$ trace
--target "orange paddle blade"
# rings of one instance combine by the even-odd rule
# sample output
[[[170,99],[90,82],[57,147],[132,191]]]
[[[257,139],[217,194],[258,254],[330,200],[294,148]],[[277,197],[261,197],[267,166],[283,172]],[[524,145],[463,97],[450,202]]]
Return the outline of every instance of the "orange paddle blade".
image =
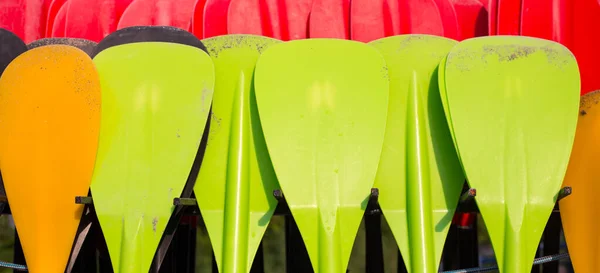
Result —
[[[98,142],[100,119],[100,90],[99,77],[91,59],[86,53],[74,47],[63,45],[50,45],[30,50],[17,57],[7,68],[0,79],[0,163],[8,199],[23,248],[29,271],[33,273],[60,273],[64,272],[84,205],[75,204],[75,196],[87,195],[91,180]]]

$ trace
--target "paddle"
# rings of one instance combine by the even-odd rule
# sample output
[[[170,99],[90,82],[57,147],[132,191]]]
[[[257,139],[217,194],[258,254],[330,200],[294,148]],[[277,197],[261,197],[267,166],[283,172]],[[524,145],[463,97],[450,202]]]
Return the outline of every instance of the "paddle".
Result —
[[[528,272],[531,268],[537,247],[546,222],[554,206],[566,168],[575,132],[579,83],[579,73],[574,57],[564,46],[550,41],[528,37],[491,36],[465,40],[452,49],[445,64],[445,83],[448,108],[456,143],[467,178],[471,186],[477,189],[476,201],[490,235],[500,272]]]
[[[313,2],[309,18],[309,32],[308,37],[313,38],[327,38],[350,39],[350,0],[313,0]]]
[[[279,41],[270,38],[246,35],[228,35],[203,40],[215,64],[216,78],[213,100],[211,124],[206,151],[194,189],[200,210],[208,230],[218,267],[220,272],[249,272],[256,252],[266,228],[278,202],[273,196],[273,192],[279,186],[266,148],[254,97],[252,81],[256,61],[262,52]],[[244,175],[237,176],[238,172]]]
[[[26,51],[27,51],[27,47],[23,41],[15,34],[8,30],[0,28],[0,42],[3,50],[0,50],[0,77],[8,65],[17,57]],[[1,174],[0,175],[0,193],[2,196],[6,196]],[[5,204],[0,202],[0,212],[4,210]]]
[[[308,39],[273,45],[262,54],[256,65],[255,84],[257,105],[267,146],[278,180],[307,248],[315,272],[345,272],[355,236],[368,201],[370,189],[374,181],[384,138],[388,99],[388,75],[384,60],[374,48],[358,42],[333,39]]]
[[[487,12],[484,5],[479,0],[450,0],[458,22],[458,40],[461,41],[470,38],[480,36],[488,36],[488,19]]]
[[[67,5],[65,32],[66,37],[77,38],[83,38],[98,42],[103,38],[113,32],[117,29],[117,25],[121,16],[125,10],[133,0],[70,0]]]
[[[69,45],[78,48],[86,53],[86,54],[91,56],[97,44],[94,42],[86,39],[70,38],[43,38],[45,39],[40,39],[33,42],[26,46],[30,49],[36,48],[49,45]]]
[[[56,17],[59,11],[66,2],[68,0],[53,0],[50,4],[48,8],[47,19],[46,18],[45,32],[44,37],[51,37],[52,35],[53,27],[55,20]]]
[[[402,35],[377,40],[370,43],[385,57],[390,77],[390,98],[386,132],[383,149],[374,187],[380,189],[379,204],[399,246],[408,272],[437,272],[444,244],[464,182],[464,177],[446,120],[437,84],[438,63],[458,42],[445,38],[426,35]]]
[[[190,28],[190,23],[193,16],[195,0],[179,0],[175,1],[165,0],[133,0],[121,17],[117,28],[120,29],[132,26],[142,26],[146,25],[151,26],[171,26],[187,30]]]
[[[0,165],[11,210],[23,249],[29,272],[64,272],[84,205],[75,204],[74,197],[87,194],[91,180],[96,152],[100,119],[100,85],[97,72],[90,58],[82,51],[74,47],[62,45],[50,45],[27,51],[15,59],[6,69],[0,80],[0,131],[4,132],[0,137]]]
[[[573,188],[572,195],[559,201],[560,211],[564,233],[573,267],[579,273],[595,273],[600,263],[598,259],[598,250],[600,240],[597,231],[600,208],[600,204],[597,200],[599,170],[596,165],[599,147],[596,142],[600,134],[598,125],[600,116],[598,110],[600,98],[600,92],[595,91],[586,94],[581,97],[579,118],[573,148],[563,184]]]
[[[104,233],[115,272],[136,272],[149,270],[154,254],[173,211],[173,198],[182,196],[204,129],[210,107],[214,80],[213,64],[208,55],[198,47],[161,41],[180,41],[185,43],[201,45],[199,41],[188,32],[166,27],[135,27],[118,31],[110,35],[98,45],[94,61],[100,73],[104,99],[98,158],[91,187],[98,217]],[[152,42],[141,42],[138,37]]]

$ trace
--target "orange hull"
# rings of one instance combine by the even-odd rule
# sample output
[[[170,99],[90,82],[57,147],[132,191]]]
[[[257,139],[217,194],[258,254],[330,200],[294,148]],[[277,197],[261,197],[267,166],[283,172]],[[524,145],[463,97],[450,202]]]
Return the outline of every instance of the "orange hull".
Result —
[[[64,45],[51,45],[33,49],[17,57],[6,69],[0,80],[0,151],[0,165],[8,198],[30,273],[64,273],[83,207],[74,203],[75,195],[87,195],[92,175],[98,142],[100,119],[100,87],[98,74],[90,58],[82,50]]]

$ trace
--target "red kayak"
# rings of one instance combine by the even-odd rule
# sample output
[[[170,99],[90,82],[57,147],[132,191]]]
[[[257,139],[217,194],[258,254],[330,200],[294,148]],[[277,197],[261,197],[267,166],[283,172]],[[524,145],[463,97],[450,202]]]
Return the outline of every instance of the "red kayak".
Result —
[[[309,15],[311,10],[312,0],[231,0],[227,18],[228,34],[252,34],[265,36],[287,41],[287,40],[302,39],[307,37],[307,27]]]
[[[46,19],[43,13],[44,0],[0,0],[0,28],[4,28],[12,32],[21,38],[25,43],[29,43],[42,37],[44,31],[41,21]]]
[[[207,0],[197,0],[194,7],[194,11],[192,17],[191,27],[190,32],[194,34],[197,38],[202,39],[203,39],[204,17],[204,10],[206,3]]]
[[[66,37],[75,38],[82,38],[98,42],[103,38],[116,30],[121,16],[127,7],[131,4],[132,0],[69,0],[67,7],[65,31]]]
[[[197,12],[203,12],[204,25],[203,28],[203,38],[207,38],[215,36],[223,35],[227,34],[227,16],[229,7],[231,0],[206,0],[205,6],[203,11],[197,10],[196,9],[194,17],[198,17]]]
[[[351,5],[351,14],[350,18],[351,30],[351,39],[364,42],[368,42],[385,37],[401,34],[400,29],[400,16],[398,0],[352,0]]]
[[[349,25],[350,25],[349,19],[350,13],[350,0],[314,0],[310,15],[309,24],[309,38],[328,38],[349,39],[350,37]]]
[[[117,28],[118,29],[134,26],[171,26],[187,30],[189,29],[194,10],[195,0],[179,0],[175,1],[167,0],[134,0],[124,12],[120,19]]]
[[[54,19],[52,30],[50,37],[66,37],[65,35],[66,21],[66,16],[68,8],[68,1],[62,5],[62,6]]]
[[[47,13],[44,37],[52,37],[52,33],[55,20],[56,17],[58,13],[67,0],[52,0],[49,6]]]

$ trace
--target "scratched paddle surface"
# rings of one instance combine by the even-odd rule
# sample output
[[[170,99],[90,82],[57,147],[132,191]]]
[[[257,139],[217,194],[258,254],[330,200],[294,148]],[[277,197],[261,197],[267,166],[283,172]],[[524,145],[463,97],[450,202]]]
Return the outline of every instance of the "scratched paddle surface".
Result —
[[[252,80],[256,62],[262,52],[272,45],[281,41],[264,37],[248,35],[228,35],[203,40],[215,64],[216,75],[215,92],[213,99],[211,124],[207,146],[195,187],[195,194],[213,246],[215,256],[220,272],[245,273],[250,271],[255,254],[277,204],[277,200],[273,196],[273,191],[279,187],[267,150],[257,111]],[[238,172],[246,175],[237,176]]]
[[[4,72],[0,81],[0,132],[0,165],[9,202],[29,271],[33,273],[42,272],[64,272],[84,206],[74,203],[74,197],[87,195],[91,181],[98,141],[100,122],[100,85],[98,73],[92,61],[86,53],[74,47],[62,45],[51,45],[27,51],[15,59]]]
[[[385,140],[374,187],[380,189],[379,204],[398,244],[408,272],[437,272],[448,230],[457,205],[464,181],[464,176],[444,113],[437,82],[438,64],[458,42],[450,39],[427,35],[401,35],[381,39],[368,43],[380,51],[386,60],[390,77],[390,100]]]
[[[476,201],[490,235],[500,272],[529,272],[545,225],[552,210],[565,173],[573,141],[577,119],[580,83],[577,64],[574,57],[566,47],[551,41],[528,37],[509,37],[489,36],[464,40],[451,50],[445,63],[445,80],[446,102],[456,143],[467,179],[472,187],[477,189]]]
[[[301,233],[316,273],[341,273],[346,271],[353,243],[373,185],[382,148],[387,114],[389,87],[387,69],[383,57],[373,48],[363,43],[337,39],[306,39],[272,45],[258,59],[255,76],[256,100],[267,147],[278,179],[288,204]]]
[[[191,169],[204,129],[210,108],[214,83],[213,63],[207,53],[195,47],[180,44],[160,42],[139,42],[108,47],[93,58],[100,74],[100,80],[103,87],[103,100],[101,132],[97,160],[91,188],[97,213],[107,244],[115,272],[147,272],[174,208],[172,199],[181,195]]]

